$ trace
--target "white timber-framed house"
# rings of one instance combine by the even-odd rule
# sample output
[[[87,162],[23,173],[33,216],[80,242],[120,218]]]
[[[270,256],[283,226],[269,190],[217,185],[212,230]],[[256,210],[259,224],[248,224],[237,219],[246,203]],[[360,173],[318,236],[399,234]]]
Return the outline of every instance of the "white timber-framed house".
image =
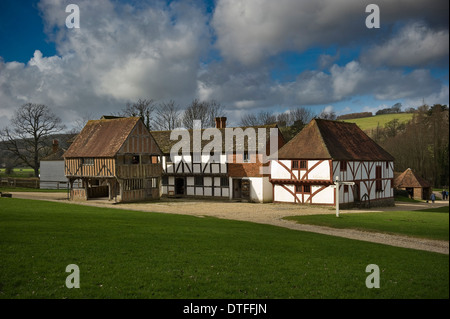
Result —
[[[362,206],[394,206],[393,180],[394,176],[394,158],[360,129],[356,124],[343,122],[318,119],[313,119],[306,127],[280,149],[278,153],[278,160],[271,161],[271,173],[270,180],[273,185],[273,202],[336,206],[336,192],[334,182],[337,176],[341,182],[354,182],[355,186],[347,185],[341,185],[339,191],[339,202],[343,207]]]

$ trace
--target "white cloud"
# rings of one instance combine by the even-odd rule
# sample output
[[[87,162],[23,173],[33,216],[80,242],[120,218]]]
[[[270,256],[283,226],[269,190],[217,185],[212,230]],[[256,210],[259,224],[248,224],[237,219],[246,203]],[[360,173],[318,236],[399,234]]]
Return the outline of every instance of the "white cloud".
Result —
[[[424,49],[442,38],[442,25],[448,25],[448,12],[441,8],[448,5],[448,1],[439,2],[440,5],[430,6],[428,1],[419,0],[403,5],[391,0],[380,0],[382,30],[370,30],[365,27],[365,5],[373,1],[297,0],[218,0],[214,13],[209,17],[196,1],[153,1],[131,5],[109,0],[90,1],[84,0],[77,1],[81,12],[80,29],[67,29],[64,24],[66,16],[65,7],[71,1],[42,0],[39,5],[49,38],[55,42],[58,55],[44,56],[38,47],[28,63],[5,62],[0,58],[0,116],[2,120],[11,115],[14,108],[27,102],[44,103],[58,112],[65,122],[73,121],[85,114],[100,115],[118,112],[127,102],[143,98],[162,100],[173,99],[183,107],[196,97],[203,99],[214,99],[226,106],[230,118],[239,116],[242,112],[272,108],[277,111],[295,106],[330,105],[359,96],[370,96],[380,100],[406,99],[412,103],[425,98],[431,101],[448,100],[448,86],[432,76],[428,69],[421,67],[405,72],[398,68],[378,67],[378,62],[390,65],[420,65],[434,61],[445,53],[439,43],[428,51]],[[323,47],[340,47],[335,56],[322,54],[316,62],[320,68],[302,69],[291,83],[273,80],[270,57],[289,51],[299,52]],[[358,47],[379,42],[379,38],[385,41],[366,50],[363,59],[347,56],[346,45]],[[400,20],[409,22],[398,33],[390,34],[391,26]],[[417,53],[394,51],[412,47],[416,38],[420,43]],[[393,52],[390,57],[384,54],[385,50]]]
[[[134,7],[106,0],[96,1],[78,1],[80,12],[80,29],[69,29],[65,27],[65,3],[61,1],[43,0],[39,4],[49,37],[55,41],[58,55],[45,57],[38,49],[26,65],[14,62],[4,63],[0,58],[0,100],[1,108],[14,108],[25,102],[18,97],[25,96],[27,101],[46,104],[55,109],[68,121],[73,117],[71,110],[76,109],[81,113],[93,112],[101,114],[118,112],[129,101],[133,101],[139,98],[166,99],[190,99],[195,96],[197,88],[196,81],[200,60],[210,43],[210,36],[206,17],[201,8],[191,3],[175,2],[169,5],[163,2],[152,2]]]
[[[225,58],[238,61],[246,65],[251,65],[263,62],[266,58],[288,50],[301,52],[311,47],[328,47],[332,45],[343,46],[377,37],[395,23],[402,20],[421,20],[431,25],[439,24],[448,27],[448,1],[433,1],[432,5],[427,0],[404,1],[378,0],[376,4],[380,7],[382,28],[375,31],[365,27],[365,20],[368,14],[365,10],[366,6],[374,1],[367,0],[360,1],[350,0],[324,0],[320,1],[312,0],[260,0],[256,1],[240,0],[218,0],[212,23],[217,35],[217,46]]]
[[[444,30],[433,30],[422,23],[415,23],[409,24],[400,30],[398,34],[384,43],[375,46],[364,53],[361,61],[378,65],[399,66],[422,66],[430,64],[442,62],[446,60],[448,64],[449,46],[449,33],[448,29]]]

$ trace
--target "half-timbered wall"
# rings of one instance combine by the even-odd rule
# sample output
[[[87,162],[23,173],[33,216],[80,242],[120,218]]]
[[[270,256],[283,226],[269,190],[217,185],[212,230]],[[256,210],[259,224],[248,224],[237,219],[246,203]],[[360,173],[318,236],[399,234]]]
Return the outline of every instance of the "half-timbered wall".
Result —
[[[209,197],[229,197],[229,186],[227,174],[227,165],[225,162],[226,158],[223,154],[213,159],[208,155],[195,156],[193,155],[188,155],[184,156],[175,156],[173,163],[169,156],[163,157],[162,162],[163,173],[165,177],[165,182],[162,186],[162,195],[206,196]],[[179,182],[183,184],[183,189],[182,194],[177,193],[176,189]]]
[[[136,154],[160,154],[160,151],[155,141],[146,128],[143,122],[139,121],[130,134],[125,142],[120,149],[118,153],[119,154],[133,153]]]
[[[71,177],[114,177],[116,167],[114,158],[65,158],[65,175],[70,178]]]
[[[273,190],[275,202],[284,202],[335,205],[335,196],[334,181],[337,175],[340,181],[348,181],[355,182],[356,186],[347,186],[341,185],[339,192],[339,197],[340,203],[350,203],[361,200],[367,200],[374,201],[393,198],[393,186],[392,182],[394,175],[394,171],[393,162],[387,161],[349,161],[345,162],[326,160],[279,160],[271,162],[271,181],[274,186]]]

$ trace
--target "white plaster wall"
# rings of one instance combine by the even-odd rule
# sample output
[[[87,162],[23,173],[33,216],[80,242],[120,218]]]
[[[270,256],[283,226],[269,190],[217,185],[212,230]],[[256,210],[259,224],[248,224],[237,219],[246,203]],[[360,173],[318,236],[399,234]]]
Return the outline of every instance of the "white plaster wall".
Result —
[[[273,186],[271,182],[270,184],[269,178],[270,177],[263,177],[263,202],[272,202],[273,200]]]
[[[310,172],[308,174],[308,179],[313,180],[329,180],[330,178],[330,170],[329,163],[328,161],[324,161],[316,167]],[[318,161],[308,161],[308,167],[312,167],[313,165],[317,164]]]
[[[289,202],[294,203],[294,198],[292,194],[290,193],[285,189],[279,185],[274,185],[275,189],[274,190],[274,201],[283,202]],[[292,191],[294,191],[294,186],[292,185],[286,185],[284,186]]]
[[[317,193],[312,199],[312,203],[315,204],[334,204],[334,195],[335,189],[330,186],[328,186],[328,187]],[[311,188],[311,192],[313,193],[318,190],[321,186],[312,186]]]
[[[40,161],[40,189],[56,189],[58,184],[54,182],[67,182],[68,180],[65,175],[65,165],[64,161]],[[46,183],[46,181],[51,181],[54,183]],[[60,185],[60,187],[66,187],[66,185]]]
[[[291,176],[289,172],[282,166],[276,161],[271,161],[271,178],[274,179],[291,179]],[[289,160],[281,160],[280,162],[290,169],[291,167],[291,161]]]

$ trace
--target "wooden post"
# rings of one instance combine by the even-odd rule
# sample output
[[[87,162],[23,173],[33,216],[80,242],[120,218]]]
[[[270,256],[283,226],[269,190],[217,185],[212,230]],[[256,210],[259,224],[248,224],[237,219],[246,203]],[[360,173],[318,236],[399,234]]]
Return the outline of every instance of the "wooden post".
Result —
[[[339,217],[339,188],[341,184],[344,185],[355,185],[355,183],[353,182],[340,182],[339,180],[339,176],[336,176],[335,182],[336,194],[336,217]]]

